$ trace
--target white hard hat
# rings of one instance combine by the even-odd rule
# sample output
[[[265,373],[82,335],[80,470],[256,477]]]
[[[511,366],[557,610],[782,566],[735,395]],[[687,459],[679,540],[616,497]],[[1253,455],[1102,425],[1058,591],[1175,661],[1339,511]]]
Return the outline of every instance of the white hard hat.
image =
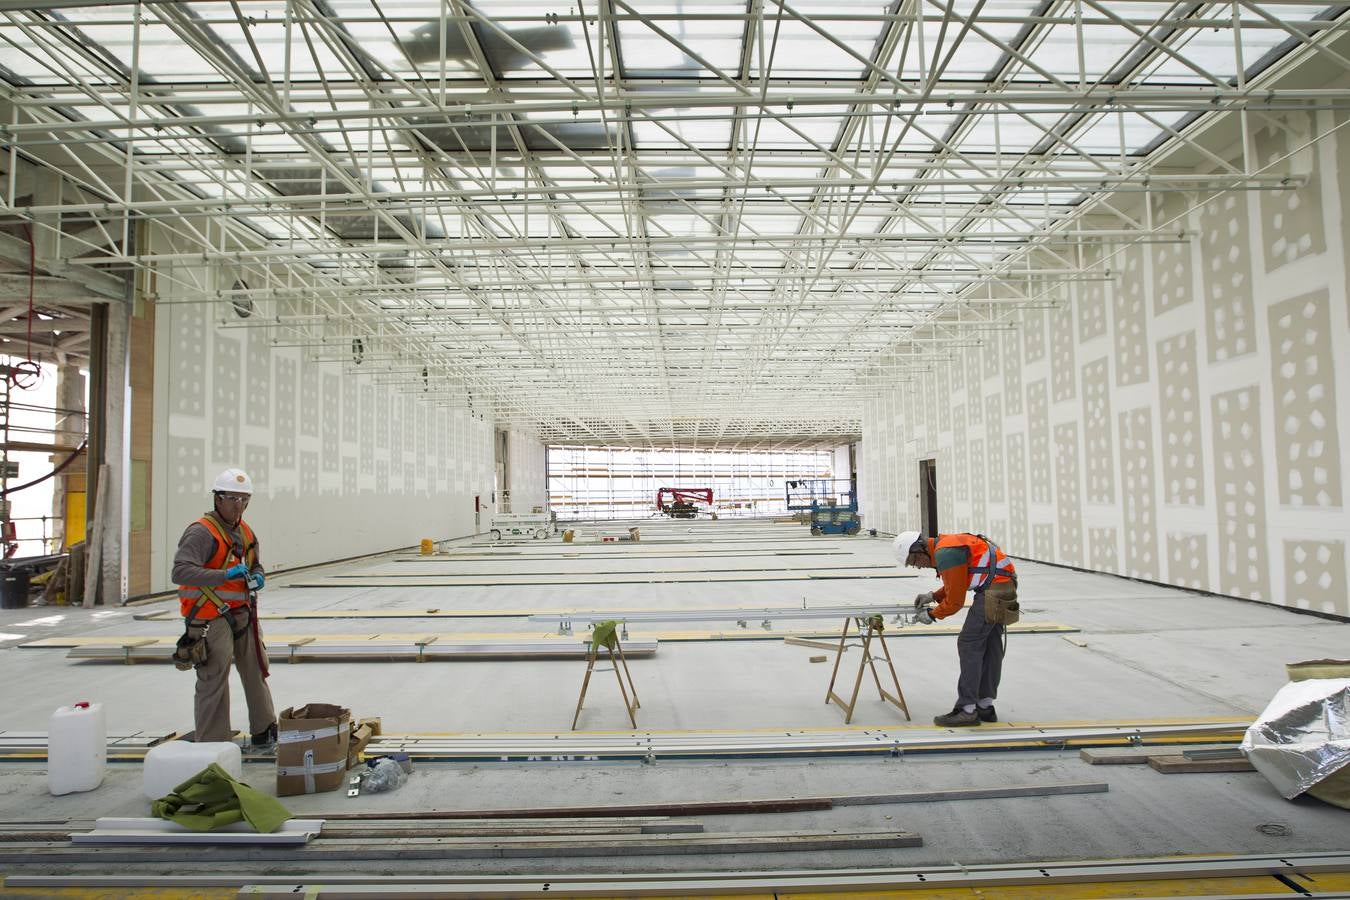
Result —
[[[899,534],[895,539],[893,543],[893,550],[898,562],[903,565],[908,557],[911,548],[920,538],[920,533],[917,531],[906,531]]]
[[[217,475],[211,489],[213,493],[220,492],[250,495],[254,492],[251,479],[242,469],[234,468],[229,468]]]

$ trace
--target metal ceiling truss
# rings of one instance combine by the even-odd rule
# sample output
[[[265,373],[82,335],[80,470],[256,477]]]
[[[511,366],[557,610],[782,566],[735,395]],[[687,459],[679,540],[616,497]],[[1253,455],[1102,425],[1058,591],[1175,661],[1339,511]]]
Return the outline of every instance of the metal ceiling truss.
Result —
[[[1021,310],[1067,303],[1068,285],[1109,279],[1119,246],[1192,241],[1183,215],[1158,222],[1146,197],[1182,193],[1185,210],[1224,190],[1289,190],[1303,182],[1290,157],[1259,165],[1247,135],[1258,120],[1350,106],[1345,8],[1292,2],[1160,3],[1137,0],[894,0],[885,8],[858,0],[690,0],[677,4],[590,0],[557,10],[523,0],[408,0],[394,9],[374,0],[207,0],[179,3],[0,2],[1,240],[30,227],[43,239],[42,270],[99,283],[148,268],[184,302],[208,302],[222,328],[264,329],[269,341],[442,405],[536,431],[549,444],[812,447],[855,439],[863,402],[1016,328]],[[1242,151],[1233,159],[1205,146],[1206,131],[1238,116]],[[1289,77],[1302,64],[1322,67],[1316,80]],[[129,240],[142,223],[157,239]]]

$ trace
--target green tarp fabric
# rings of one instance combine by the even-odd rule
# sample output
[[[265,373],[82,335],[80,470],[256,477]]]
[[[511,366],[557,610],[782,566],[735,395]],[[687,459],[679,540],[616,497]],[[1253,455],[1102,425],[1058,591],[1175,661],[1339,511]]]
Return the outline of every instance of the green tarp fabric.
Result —
[[[219,765],[214,763],[176,787],[172,793],[153,802],[152,814],[196,831],[207,831],[245,820],[258,833],[272,833],[292,816],[290,812],[277,800],[235,780]]]
[[[594,624],[591,642],[591,651],[598,651],[599,646],[604,646],[612,652],[616,649],[618,640],[616,631],[619,624],[618,620],[605,620]]]

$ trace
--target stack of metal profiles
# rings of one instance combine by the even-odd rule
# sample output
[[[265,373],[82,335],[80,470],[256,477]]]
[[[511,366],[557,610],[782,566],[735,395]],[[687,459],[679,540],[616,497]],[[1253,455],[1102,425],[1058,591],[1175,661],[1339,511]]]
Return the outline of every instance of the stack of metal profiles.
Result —
[[[1040,749],[1130,744],[1158,746],[1196,742],[1239,741],[1250,721],[1235,720],[1185,723],[1096,725],[1060,727],[993,727],[977,732],[957,732],[911,727],[820,730],[724,732],[719,731],[559,733],[555,734],[493,733],[379,735],[373,738],[364,751],[369,757],[402,753],[421,760],[502,760],[525,761],[651,760],[666,758],[733,758],[832,755],[900,755],[914,753]],[[46,758],[47,735],[33,732],[0,732],[0,754],[29,759]],[[109,736],[108,752],[122,760],[140,759],[150,747],[178,736],[139,733],[128,736]]]
[[[992,728],[978,732],[955,733],[879,728],[759,732],[665,732],[534,734],[389,735],[375,737],[365,750],[370,755],[406,753],[415,758],[440,760],[555,761],[632,760],[649,761],[671,758],[732,758],[843,755],[901,755],[908,753],[1060,748],[1098,743],[1142,743],[1227,738],[1238,740],[1250,721],[1237,720],[1220,722],[1156,725],[1104,725],[1049,728]]]

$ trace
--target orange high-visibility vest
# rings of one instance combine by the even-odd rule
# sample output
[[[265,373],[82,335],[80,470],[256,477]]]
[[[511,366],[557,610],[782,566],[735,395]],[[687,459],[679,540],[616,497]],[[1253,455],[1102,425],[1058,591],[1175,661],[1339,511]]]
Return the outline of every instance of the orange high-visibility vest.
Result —
[[[221,615],[221,607],[237,608],[247,605],[250,593],[246,580],[236,578],[213,588],[187,585],[179,585],[180,612],[185,618],[191,615],[203,597],[207,599],[193,617],[199,620],[215,619]],[[237,548],[227,536],[227,528],[212,512],[198,520],[215,538],[216,548],[210,559],[204,564],[203,568],[228,569],[241,561],[252,571],[257,559],[257,541],[250,527],[241,520],[238,526],[245,543],[243,548]]]

